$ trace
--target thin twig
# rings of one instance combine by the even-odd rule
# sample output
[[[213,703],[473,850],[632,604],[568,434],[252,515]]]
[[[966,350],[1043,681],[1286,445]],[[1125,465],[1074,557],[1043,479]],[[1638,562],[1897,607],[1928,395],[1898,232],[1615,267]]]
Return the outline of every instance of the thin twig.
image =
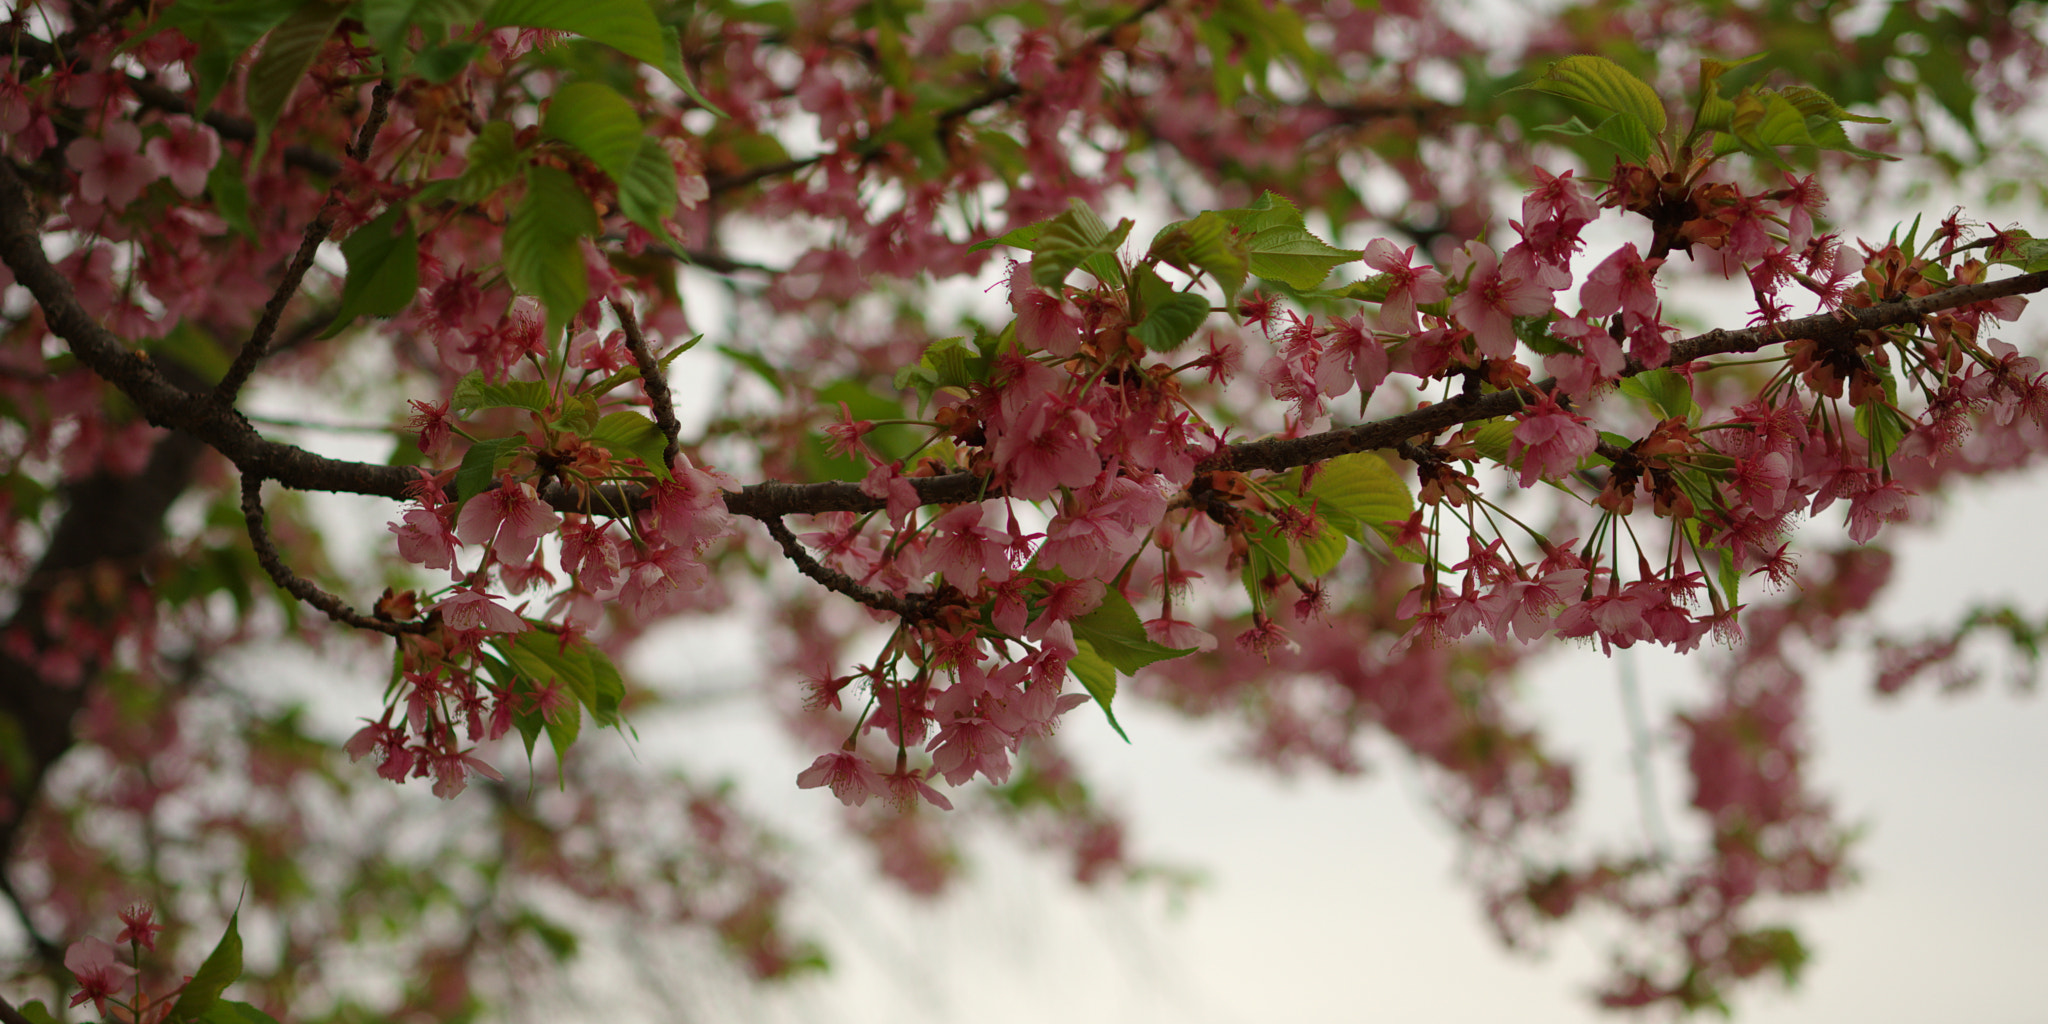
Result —
[[[425,633],[430,626],[422,622],[394,622],[361,615],[340,598],[298,575],[286,566],[270,539],[265,523],[265,513],[261,500],[261,488],[265,478],[259,474],[243,472],[241,482],[241,504],[253,550],[262,566],[280,588],[343,624],[396,636],[408,633]]]
[[[916,595],[904,597],[862,586],[846,574],[824,566],[816,561],[778,516],[760,519],[764,526],[801,573],[833,591],[869,607],[893,613],[912,621],[928,618],[935,610],[933,601],[927,596]]]
[[[672,394],[659,361],[654,355],[629,305],[614,298],[610,303],[622,326],[628,348],[641,374],[643,390],[649,399],[657,425],[666,439],[663,465],[672,469],[680,450],[680,425],[674,413]]]
[[[231,404],[265,354],[286,305],[296,294],[321,245],[333,229],[332,213],[339,200],[343,184],[337,180],[328,190],[314,219],[306,228],[301,245],[283,274],[256,327],[215,389],[215,398],[224,405]],[[373,89],[371,107],[349,155],[359,162],[367,159],[377,133],[383,125],[394,90],[387,79]]]

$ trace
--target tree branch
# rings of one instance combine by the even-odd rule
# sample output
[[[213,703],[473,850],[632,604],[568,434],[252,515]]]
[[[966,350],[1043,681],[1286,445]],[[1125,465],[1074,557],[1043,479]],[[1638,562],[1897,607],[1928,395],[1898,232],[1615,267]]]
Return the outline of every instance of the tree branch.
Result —
[[[88,367],[122,390],[154,424],[184,431],[212,446],[242,469],[294,489],[334,491],[403,500],[418,476],[411,468],[335,460],[263,438],[233,410],[170,384],[148,359],[130,350],[80,306],[69,284],[42,253],[31,197],[10,163],[0,160],[0,257],[43,306],[46,321]],[[1279,438],[1233,444],[1198,462],[1197,471],[1262,469],[1276,472],[1354,452],[1391,448],[1404,439],[1517,412],[1527,398],[1524,392],[1508,391],[1461,397],[1370,423],[1299,438]],[[1715,330],[1674,343],[1670,365],[1677,366],[1711,355],[1755,351],[1768,345],[1800,339],[1831,340],[1858,332],[1917,321],[1928,313],[2048,289],[2048,271],[1952,288],[1923,297],[1816,315],[1746,330]],[[864,512],[884,507],[884,502],[862,493],[856,483],[840,481],[800,484],[765,481],[725,495],[728,511],[758,519],[836,511]],[[987,496],[983,480],[971,473],[909,480],[923,504],[953,504]],[[614,486],[602,493],[611,508],[640,508],[644,503],[639,487]],[[586,511],[586,497],[551,487],[542,496],[560,511]],[[1552,380],[1533,386],[1542,393],[1555,387]],[[1642,366],[1630,364],[1623,376],[1644,372]]]
[[[649,399],[656,423],[665,437],[664,464],[672,469],[680,449],[680,426],[674,412],[671,392],[660,363],[653,354],[630,307],[616,298],[609,303],[621,322],[629,350],[641,374],[643,388]]]
[[[331,215],[343,185],[337,180],[329,188],[315,217],[306,229],[299,249],[283,274],[258,323],[215,389],[214,396],[222,405],[230,405],[267,351],[285,306],[297,293],[306,272],[310,269],[319,246],[326,240],[333,227]],[[373,90],[371,106],[349,155],[359,162],[367,159],[376,136],[387,116],[389,101],[395,91],[388,80],[380,80]]]
[[[914,621],[929,617],[935,609],[932,600],[926,594],[904,597],[862,586],[846,574],[826,567],[817,561],[778,517],[769,516],[760,520],[800,573],[833,591],[869,607],[896,614],[905,619]]]
[[[258,561],[279,587],[305,603],[314,607],[340,623],[393,636],[426,632],[430,627],[422,622],[394,622],[361,615],[340,598],[298,575],[287,566],[268,537],[261,497],[262,475],[244,472],[241,481],[241,505],[252,547]]]

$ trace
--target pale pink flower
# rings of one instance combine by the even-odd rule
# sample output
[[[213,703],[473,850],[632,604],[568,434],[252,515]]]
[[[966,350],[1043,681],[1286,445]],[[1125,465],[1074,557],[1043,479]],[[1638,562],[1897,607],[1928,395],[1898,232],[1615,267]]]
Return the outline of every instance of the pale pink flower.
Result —
[[[1364,263],[1389,277],[1389,290],[1377,313],[1376,324],[1379,330],[1395,334],[1413,334],[1418,328],[1416,305],[1440,301],[1446,297],[1445,278],[1432,267],[1412,267],[1411,262],[1416,247],[1401,250],[1389,240],[1380,238],[1370,241],[1364,251]]]
[[[1059,299],[1047,293],[1032,280],[1027,267],[1019,262],[1011,261],[1009,277],[1009,300],[1016,317],[1016,332],[1019,341],[1028,348],[1045,350],[1062,357],[1072,356],[1080,349],[1081,341],[1077,322],[1063,310]]]
[[[815,788],[829,786],[836,797],[849,806],[862,806],[871,795],[881,792],[884,787],[881,779],[866,758],[855,752],[842,750],[820,755],[811,766],[798,775],[797,782],[800,788]]]
[[[947,581],[968,594],[976,593],[982,582],[999,583],[1009,579],[1011,571],[1008,548],[1012,538],[1001,526],[1004,511],[999,503],[984,502],[962,505],[944,514],[931,524],[930,537],[924,552],[924,565],[927,570],[943,573]]]
[[[1655,288],[1655,275],[1663,259],[1644,260],[1632,241],[1611,254],[1592,271],[1579,292],[1585,316],[1602,318],[1624,311],[1631,327],[1643,323],[1655,323],[1661,306]]]
[[[1909,492],[1896,481],[1890,481],[1864,491],[1851,499],[1848,517],[1850,538],[1860,544],[1868,541],[1877,534],[1884,524],[1902,521],[1907,518]]]
[[[1361,393],[1368,395],[1384,381],[1389,371],[1389,358],[1385,346],[1366,329],[1362,315],[1335,321],[1316,372],[1317,383],[1323,395],[1334,398],[1349,392],[1355,383]]]
[[[1579,349],[1579,354],[1559,353],[1544,356],[1544,370],[1556,377],[1559,389],[1573,398],[1586,399],[1598,385],[1618,379],[1626,364],[1626,357],[1619,344],[1604,327],[1590,321],[1583,313],[1579,316],[1555,321],[1549,327],[1553,336]]]
[[[1149,639],[1163,646],[1179,650],[1193,649],[1202,652],[1215,650],[1217,642],[1214,636],[1185,620],[1176,619],[1168,615],[1144,621],[1143,626]]]
[[[66,161],[80,176],[79,196],[88,202],[101,203],[118,208],[133,202],[147,186],[164,175],[156,162],[143,156],[139,129],[134,124],[124,121],[115,121],[106,125],[100,138],[81,137],[70,143],[65,152]]]
[[[897,771],[881,776],[886,788],[885,798],[891,807],[899,813],[908,813],[921,799],[942,810],[952,810],[953,806],[948,798],[934,789],[925,781],[929,774],[929,769],[922,770],[899,767]]]
[[[739,484],[728,475],[714,470],[695,467],[687,455],[679,453],[671,467],[671,479],[651,486],[648,491],[649,507],[639,516],[642,529],[675,546],[694,551],[732,531],[735,522],[725,508],[723,490],[739,491]]]
[[[499,604],[490,595],[474,590],[460,590],[442,599],[436,606],[444,621],[451,627],[458,630],[483,630],[500,634],[521,632],[529,628],[527,623],[517,614]]]
[[[67,949],[64,959],[65,967],[72,971],[81,989],[73,996],[68,1005],[76,1007],[89,1000],[93,1002],[96,1014],[106,1017],[105,999],[121,994],[128,981],[137,973],[133,968],[119,961],[114,947],[101,939],[89,936],[72,943]]]
[[[1505,359],[1513,357],[1516,341],[1512,320],[1516,316],[1530,316],[1548,312],[1552,307],[1552,292],[1540,282],[1537,269],[1526,250],[1515,250],[1503,261],[1484,243],[1474,241],[1456,254],[1451,264],[1452,276],[1466,279],[1466,289],[1451,301],[1450,311],[1461,326],[1470,331],[1482,358]]]
[[[1098,433],[1094,420],[1085,412],[1053,395],[1029,405],[994,442],[992,453],[1010,494],[1030,501],[1050,497],[1059,487],[1080,488],[1093,483],[1101,471],[1101,459],[1095,448]]]
[[[426,508],[414,508],[403,514],[401,523],[388,523],[386,529],[396,534],[401,556],[410,562],[432,569],[448,569],[455,578],[460,578],[461,573],[457,563],[457,540],[442,512]]]
[[[196,198],[204,191],[209,172],[220,158],[222,150],[220,139],[211,128],[197,124],[188,117],[174,116],[164,120],[170,134],[150,139],[144,147],[144,152],[169,179],[174,187],[187,198]]]
[[[531,484],[503,478],[498,486],[468,498],[457,518],[455,533],[467,544],[492,543],[499,560],[522,562],[530,557],[540,537],[550,534],[561,525],[562,518],[538,498]]]
[[[860,485],[861,492],[869,497],[884,500],[890,523],[900,529],[906,525],[911,515],[922,503],[911,481],[902,475],[901,462],[883,462],[874,466]]]

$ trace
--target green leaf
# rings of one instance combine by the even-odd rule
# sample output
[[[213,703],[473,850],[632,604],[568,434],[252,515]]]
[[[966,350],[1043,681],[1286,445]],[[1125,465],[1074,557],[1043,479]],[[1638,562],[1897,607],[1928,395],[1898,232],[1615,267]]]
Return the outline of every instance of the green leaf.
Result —
[[[467,26],[479,21],[491,0],[361,0],[361,19],[365,30],[375,41],[394,71],[402,72],[409,67],[427,76],[429,63],[445,64],[453,54],[427,56],[435,51],[468,47],[472,56],[481,49],[469,43],[452,44],[446,47],[431,45],[420,53],[417,66],[408,63],[409,51],[407,41],[411,28],[420,27],[429,44],[438,44],[447,36],[449,28]]]
[[[1580,102],[1631,118],[1653,137],[1661,134],[1666,126],[1665,111],[1655,91],[1638,77],[1608,58],[1589,55],[1577,55],[1550,62],[1540,78],[1517,88],[1543,92]]]
[[[456,499],[464,502],[488,489],[495,479],[499,461],[526,443],[524,436],[513,436],[478,440],[466,451],[456,476]]]
[[[580,81],[563,86],[555,91],[540,126],[543,134],[569,144],[588,157],[616,182],[625,182],[646,141],[640,118],[629,101],[614,89],[600,82]]]
[[[261,52],[248,71],[245,86],[245,100],[251,117],[258,127],[259,140],[266,139],[287,101],[348,9],[345,5],[309,0],[269,33]]]
[[[162,10],[156,21],[157,30],[178,29],[196,46],[193,67],[197,97],[192,117],[201,118],[229,78],[239,58],[249,47],[300,9],[304,0],[183,0]]]
[[[218,160],[209,172],[206,185],[207,195],[212,199],[216,211],[230,228],[247,239],[256,239],[256,229],[249,215],[249,194],[244,175],[244,167],[240,161]]]
[[[717,351],[743,366],[765,382],[780,395],[785,393],[786,385],[779,370],[761,354],[721,344],[714,347]]]
[[[1221,288],[1226,306],[1232,302],[1248,277],[1250,254],[1238,232],[1233,231],[1231,222],[1217,211],[1207,211],[1192,219],[1170,225],[1155,236],[1149,251],[1150,255],[1191,275],[1197,272],[1205,273]]]
[[[412,68],[420,77],[433,84],[441,84],[450,81],[462,73],[485,50],[481,44],[467,42],[457,42],[423,49],[416,55]]]
[[[32,1000],[17,1007],[23,1017],[33,1024],[64,1024],[61,1020],[50,1013],[40,1000]]]
[[[335,317],[320,337],[331,338],[349,326],[359,316],[389,317],[402,311],[415,300],[419,284],[417,235],[402,206],[395,206],[355,231],[340,244],[348,269]]]
[[[580,239],[596,234],[600,227],[592,202],[565,171],[538,164],[527,170],[527,194],[511,216],[503,237],[503,263],[508,278],[517,291],[538,297],[547,311],[548,339],[558,339],[563,326],[581,310],[589,291]]]
[[[490,382],[480,372],[472,370],[457,382],[451,401],[451,411],[460,417],[475,411],[497,408],[519,408],[540,413],[547,409],[552,400],[548,385],[539,381],[514,381]]]
[[[1393,531],[1385,522],[1406,520],[1414,511],[1414,500],[1404,479],[1379,455],[1369,452],[1358,452],[1336,457],[1325,462],[1310,483],[1308,493],[1321,517],[1340,532],[1362,543],[1370,530],[1385,536]],[[1299,489],[1299,469],[1281,478],[1283,487],[1291,494]]]
[[[279,1024],[276,1020],[259,1008],[247,1003],[230,1000],[218,1000],[198,1018],[199,1024]]]
[[[1641,400],[1668,418],[1674,417],[1689,420],[1699,411],[1692,397],[1690,384],[1682,375],[1667,369],[1656,369],[1622,379],[1618,388],[1621,392]]]
[[[1260,232],[1277,228],[1290,228],[1305,229],[1307,223],[1299,210],[1289,199],[1267,190],[1255,201],[1247,207],[1215,212],[1245,235],[1254,235]]]
[[[1067,669],[1083,686],[1103,710],[1108,722],[1121,738],[1128,744],[1130,739],[1116,719],[1112,706],[1117,690],[1117,670],[1099,655],[1088,641],[1076,639],[1077,654],[1068,662]]]
[[[455,197],[463,203],[479,203],[519,176],[522,153],[516,142],[516,129],[508,122],[494,121],[485,124],[467,150],[467,166],[456,182]]]
[[[1140,320],[1130,329],[1152,351],[1168,352],[1178,347],[1190,337],[1208,317],[1211,311],[1210,302],[1204,295],[1176,290],[1148,266],[1141,265],[1134,270]]]
[[[187,1020],[199,1017],[213,1006],[227,986],[242,974],[242,943],[237,928],[239,910],[232,914],[222,937],[191,980],[187,982],[168,1015],[167,1020]]]
[[[1363,251],[1334,248],[1300,227],[1278,226],[1261,230],[1245,241],[1251,274],[1283,282],[1296,289],[1305,290],[1319,286],[1336,266],[1361,259]]]
[[[1069,210],[1052,219],[1038,237],[1030,266],[1033,280],[1041,286],[1057,290],[1072,271],[1079,266],[1106,283],[1119,284],[1123,283],[1123,271],[1115,255],[1133,224],[1126,218],[1113,230],[1107,227],[1094,212],[1078,200],[1074,200]]]
[[[1053,221],[1049,219],[1018,227],[1001,236],[977,242],[968,249],[970,253],[983,251],[1000,245],[1035,252],[1040,238]]]
[[[1107,588],[1101,604],[1093,612],[1074,620],[1071,625],[1077,639],[1086,640],[1103,660],[1126,674],[1131,674],[1154,662],[1182,656],[1193,652],[1194,648],[1182,649],[1169,648],[1150,640],[1134,609],[1116,589]]]
[[[590,433],[587,439],[622,457],[638,458],[661,479],[667,480],[671,474],[663,457],[668,441],[655,423],[643,414],[631,411],[619,411],[604,416]]]
[[[1869,457],[1873,465],[1881,465],[1887,462],[1912,425],[1889,406],[1879,402],[1869,402],[1855,409],[1854,420],[1857,429],[1870,444]]]
[[[609,46],[661,71],[701,106],[723,118],[723,112],[705,98],[683,70],[674,32],[656,20],[653,8],[644,0],[500,0],[489,8],[485,21],[490,28],[517,26],[553,29],[572,33]]]
[[[1694,123],[1687,139],[1688,143],[1706,131],[1726,131],[1734,111],[1733,104],[1720,93],[1719,80],[1728,72],[1761,59],[1765,54],[1757,54],[1731,63],[1704,57],[1699,61],[1699,95],[1696,101]]]
[[[508,637],[495,637],[491,642],[504,656],[520,677],[538,684],[559,679],[602,726],[610,727],[620,722],[618,711],[624,696],[624,682],[606,654],[582,639],[538,630],[530,630]]]
[[[628,218],[662,241],[675,246],[663,221],[675,210],[678,202],[676,168],[660,141],[650,136],[641,136],[635,157],[622,177],[617,179],[619,208]]]
[[[1595,139],[1611,146],[1625,156],[1638,163],[1648,162],[1654,145],[1654,139],[1639,121],[1626,115],[1611,114],[1596,126],[1589,126],[1575,116],[1562,123],[1535,127],[1535,131]]]

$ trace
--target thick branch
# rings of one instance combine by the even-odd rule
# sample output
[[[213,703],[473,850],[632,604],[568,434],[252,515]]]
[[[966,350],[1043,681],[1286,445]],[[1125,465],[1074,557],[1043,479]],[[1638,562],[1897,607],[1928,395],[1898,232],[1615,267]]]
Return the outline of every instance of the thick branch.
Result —
[[[148,359],[132,351],[81,308],[70,286],[42,252],[31,196],[10,165],[0,160],[0,257],[42,305],[47,322],[89,368],[122,390],[154,424],[184,431],[212,446],[241,468],[294,489],[354,493],[402,500],[418,475],[410,468],[334,460],[264,438],[231,409],[170,384]],[[1464,396],[1375,422],[1305,437],[1261,440],[1230,445],[1200,462],[1198,472],[1221,469],[1279,471],[1354,452],[1391,448],[1405,439],[1515,412],[1527,399],[1522,392],[1507,391],[1481,396]],[[2048,289],[2048,271],[1947,289],[1927,296],[1736,331],[1716,330],[1674,344],[1671,366],[1718,354],[1755,351],[1768,345],[1805,338],[1826,340],[1866,330],[1913,322],[1932,312]],[[729,511],[761,519],[792,514],[875,510],[884,505],[847,481],[796,484],[766,481],[726,495]],[[968,502],[988,493],[982,480],[970,473],[911,480],[923,504]],[[638,507],[639,489],[619,486],[606,493],[607,508]],[[581,511],[586,498],[553,488],[545,496],[558,510]],[[1641,366],[1631,365],[1624,374],[1641,373]]]

